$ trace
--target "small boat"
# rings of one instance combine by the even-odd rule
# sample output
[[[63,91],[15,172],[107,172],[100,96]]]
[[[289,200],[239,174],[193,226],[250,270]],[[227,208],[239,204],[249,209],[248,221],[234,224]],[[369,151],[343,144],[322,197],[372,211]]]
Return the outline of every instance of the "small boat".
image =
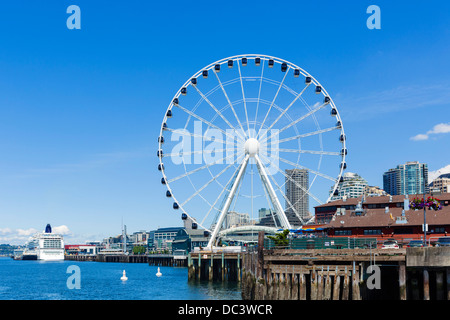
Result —
[[[126,272],[127,271],[123,270],[123,275],[120,279],[123,281],[127,281],[128,279],[127,275],[126,277]]]
[[[158,277],[162,276],[162,272],[161,274],[160,269],[158,266],[158,272],[157,270],[156,276]]]

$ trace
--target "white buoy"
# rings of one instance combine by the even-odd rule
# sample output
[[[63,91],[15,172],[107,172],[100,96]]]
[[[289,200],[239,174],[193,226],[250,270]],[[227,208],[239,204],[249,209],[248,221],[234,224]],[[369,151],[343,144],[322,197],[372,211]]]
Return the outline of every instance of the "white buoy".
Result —
[[[162,276],[162,272],[161,274],[160,269],[158,266],[158,272],[156,274],[157,278],[158,277]]]
[[[120,279],[123,281],[127,281],[129,279],[126,277],[126,273],[124,269],[123,271],[123,275]]]

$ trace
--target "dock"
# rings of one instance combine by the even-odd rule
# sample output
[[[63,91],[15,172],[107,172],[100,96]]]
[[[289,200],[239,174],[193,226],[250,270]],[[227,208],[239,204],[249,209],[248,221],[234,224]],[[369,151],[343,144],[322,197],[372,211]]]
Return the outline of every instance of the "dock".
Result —
[[[152,266],[160,266],[183,267],[187,267],[187,263],[188,259],[187,256],[166,254],[136,255],[114,254],[99,254],[95,255],[66,255],[64,260],[79,261],[90,261],[101,262],[124,263],[147,263]]]
[[[190,252],[188,262],[188,281],[235,281],[240,282],[243,300],[450,300],[450,247],[428,247],[389,249],[382,249],[374,247],[364,248],[356,246],[326,248],[322,246],[318,249],[295,249],[271,247],[265,248],[264,234],[259,234],[258,246],[249,248],[238,248],[233,252],[218,248],[214,251],[202,250]]]
[[[265,249],[263,245],[254,250],[250,250],[243,255],[242,294],[243,300],[375,300],[379,299],[388,300],[450,300],[450,247],[428,247],[389,249],[295,249]],[[259,244],[264,244],[260,234]]]

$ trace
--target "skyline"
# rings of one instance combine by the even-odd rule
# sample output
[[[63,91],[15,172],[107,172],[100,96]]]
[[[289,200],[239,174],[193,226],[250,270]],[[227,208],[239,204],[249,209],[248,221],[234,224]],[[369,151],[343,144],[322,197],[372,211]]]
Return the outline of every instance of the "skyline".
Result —
[[[150,4],[131,1],[126,5],[102,1],[94,3],[80,0],[75,2],[17,3],[4,4],[0,17],[0,151],[0,243],[22,244],[30,231],[44,229],[47,222],[66,233],[67,244],[85,240],[98,240],[121,233],[121,219],[130,232],[182,225],[181,219],[164,195],[156,154],[159,130],[164,113],[174,94],[192,74],[216,60],[237,54],[258,53],[276,56],[293,62],[312,74],[325,86],[339,109],[347,137],[347,172],[355,172],[374,185],[382,187],[382,176],[385,171],[409,160],[428,164],[429,174],[450,166],[450,102],[450,75],[442,70],[450,70],[450,26],[447,14],[450,4],[442,1],[432,5],[416,2],[407,5],[380,1],[376,3],[381,9],[381,30],[369,30],[366,26],[368,2],[347,6],[328,1],[321,3],[284,2],[285,6],[272,6],[264,1],[258,6],[233,2],[228,9],[217,4],[199,1],[188,6],[180,2]],[[66,7],[76,3],[81,9],[81,30],[68,30]]]

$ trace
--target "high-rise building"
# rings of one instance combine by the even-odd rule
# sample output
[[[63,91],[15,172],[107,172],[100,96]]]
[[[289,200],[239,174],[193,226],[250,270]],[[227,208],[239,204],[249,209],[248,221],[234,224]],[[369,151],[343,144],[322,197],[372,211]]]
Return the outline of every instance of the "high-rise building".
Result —
[[[342,179],[339,183],[335,193],[331,198],[331,201],[343,199],[344,197],[349,198],[355,198],[359,197],[363,195],[367,186],[368,188],[368,182],[356,173],[348,172],[343,175]],[[330,191],[330,193],[333,192],[333,187]]]
[[[309,194],[307,193],[309,186],[309,175],[307,170],[299,169],[294,169],[290,170],[286,170],[285,189],[285,194],[287,199],[285,202],[286,207],[285,213],[288,220],[292,226],[300,226],[301,222],[299,218],[306,219],[310,217],[309,210]]]
[[[450,178],[448,178],[442,177],[444,178],[439,177],[439,178],[434,179],[430,186],[432,188],[433,192],[437,192],[435,191],[438,190],[438,192],[444,193],[448,193],[450,190]]]
[[[425,192],[429,192],[428,182],[428,169],[427,164],[422,164],[417,161],[408,163],[399,165],[395,169],[390,169],[383,174],[383,188],[388,194],[395,195],[418,194],[423,194],[425,186]]]

